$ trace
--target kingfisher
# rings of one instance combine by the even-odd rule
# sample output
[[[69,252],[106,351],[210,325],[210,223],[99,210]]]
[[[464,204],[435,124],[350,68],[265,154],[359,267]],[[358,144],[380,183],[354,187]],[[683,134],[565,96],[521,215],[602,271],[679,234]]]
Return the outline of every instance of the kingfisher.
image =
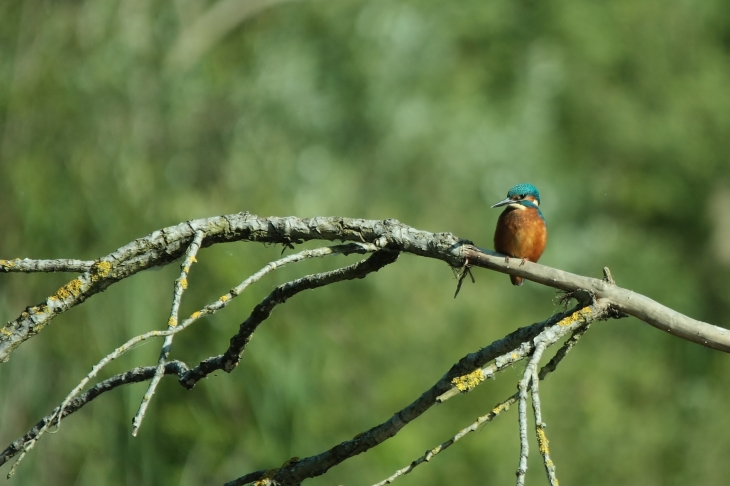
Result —
[[[540,195],[538,190],[534,185],[527,183],[522,183],[516,185],[509,190],[506,198],[491,207],[507,206],[498,219],[494,237],[495,250],[505,255],[508,262],[510,257],[522,259],[521,266],[526,261],[537,262],[546,247],[547,237],[547,229],[545,220],[540,210]],[[523,284],[523,278],[515,275],[510,275],[511,284],[518,286]]]

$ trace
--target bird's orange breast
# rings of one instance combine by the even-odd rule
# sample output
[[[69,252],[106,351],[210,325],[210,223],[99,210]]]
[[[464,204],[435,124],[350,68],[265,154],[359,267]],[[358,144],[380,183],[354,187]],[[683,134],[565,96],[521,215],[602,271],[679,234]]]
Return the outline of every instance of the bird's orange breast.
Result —
[[[524,210],[507,208],[499,217],[494,237],[495,250],[514,258],[523,258],[536,263],[546,247],[547,233],[545,222],[536,208],[529,208]]]

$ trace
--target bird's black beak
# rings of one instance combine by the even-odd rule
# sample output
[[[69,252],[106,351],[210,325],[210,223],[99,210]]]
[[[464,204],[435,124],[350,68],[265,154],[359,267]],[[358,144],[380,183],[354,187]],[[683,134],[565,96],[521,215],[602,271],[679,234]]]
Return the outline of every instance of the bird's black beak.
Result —
[[[494,208],[504,206],[513,203],[518,202],[510,198],[505,198],[505,199],[491,206],[491,208]]]

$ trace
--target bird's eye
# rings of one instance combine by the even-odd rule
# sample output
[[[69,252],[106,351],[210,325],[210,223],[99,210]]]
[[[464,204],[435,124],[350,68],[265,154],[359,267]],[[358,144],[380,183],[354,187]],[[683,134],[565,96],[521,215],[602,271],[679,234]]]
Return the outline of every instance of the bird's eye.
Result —
[[[521,196],[520,194],[520,199],[525,199],[526,195],[527,194],[522,194]]]

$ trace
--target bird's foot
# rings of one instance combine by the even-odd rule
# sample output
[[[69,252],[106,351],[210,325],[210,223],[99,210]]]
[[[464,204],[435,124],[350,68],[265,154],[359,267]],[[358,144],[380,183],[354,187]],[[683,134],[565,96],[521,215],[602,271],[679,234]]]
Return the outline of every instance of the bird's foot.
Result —
[[[465,259],[464,265],[460,269],[456,270],[456,275],[458,280],[454,298],[458,295],[463,281],[468,274],[471,278],[472,282],[475,283],[475,279],[470,269],[471,265],[468,259]]]
[[[505,262],[508,266],[509,265],[510,257],[506,255],[505,256]]]
[[[521,261],[520,265],[518,266],[523,266],[527,260],[526,258],[522,258]]]

